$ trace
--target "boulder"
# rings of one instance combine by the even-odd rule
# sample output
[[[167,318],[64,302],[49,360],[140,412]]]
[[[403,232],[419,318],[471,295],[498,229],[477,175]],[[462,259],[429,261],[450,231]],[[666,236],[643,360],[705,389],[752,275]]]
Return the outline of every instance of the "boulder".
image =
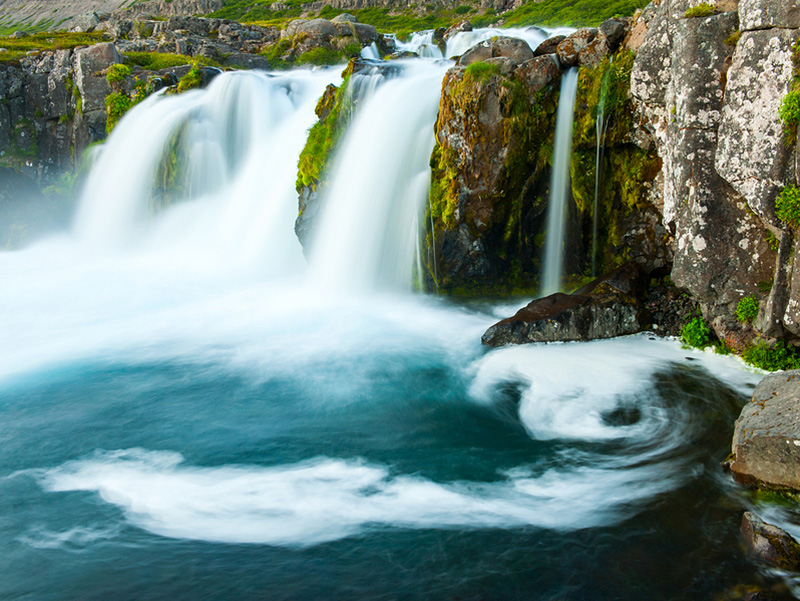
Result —
[[[556,49],[556,53],[562,66],[567,67],[573,67],[578,65],[579,61],[579,53],[588,47],[591,42],[597,37],[598,30],[593,28],[582,28],[571,34],[558,44]]]
[[[76,32],[93,32],[100,22],[98,15],[94,12],[90,12],[76,17],[71,22],[72,26],[69,31]]]
[[[443,39],[446,43],[450,38],[458,33],[465,32],[471,32],[473,28],[469,21],[463,20],[450,26],[445,32],[443,36]]]
[[[796,571],[800,568],[800,544],[790,535],[782,529],[765,522],[753,513],[748,511],[743,514],[740,530],[750,553],[760,561],[782,569]]]
[[[330,20],[334,23],[358,23],[357,18],[351,14],[347,13],[343,13],[334,17],[334,18]]]
[[[482,337],[482,343],[490,347],[538,342],[573,341],[583,341],[609,338],[641,332],[649,327],[652,319],[640,301],[644,289],[641,272],[635,264],[627,264],[593,282],[571,294],[558,293],[532,301],[513,316],[491,326]]]
[[[770,487],[800,490],[800,370],[770,373],[757,386],[750,401],[743,409],[735,424],[732,445],[733,460],[729,467],[737,479],[746,484],[757,484]]]
[[[557,35],[547,39],[537,46],[534,52],[534,56],[551,55],[556,54],[558,44],[565,40],[567,36],[561,35]]]
[[[458,59],[457,64],[460,66],[467,66],[475,62],[484,61],[491,58],[504,57],[511,59],[516,64],[520,64],[534,57],[533,52],[525,41],[517,38],[507,37],[497,37],[490,40],[486,40],[475,45],[468,50]]]
[[[598,27],[599,34],[604,37],[608,45],[610,52],[615,52],[627,35],[629,28],[629,23],[620,19],[614,18],[603,21]]]
[[[800,28],[800,2],[796,0],[739,0],[738,9],[741,21],[741,27],[743,31],[747,31],[774,28]]]

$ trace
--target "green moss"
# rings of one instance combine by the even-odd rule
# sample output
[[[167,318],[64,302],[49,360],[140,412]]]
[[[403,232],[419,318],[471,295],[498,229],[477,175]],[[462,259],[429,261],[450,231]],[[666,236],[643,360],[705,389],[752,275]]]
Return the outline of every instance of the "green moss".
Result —
[[[158,71],[164,69],[190,64],[194,62],[202,65],[220,67],[219,63],[205,57],[191,57],[186,55],[170,53],[146,52],[127,52],[123,54],[129,63],[135,65],[139,66],[146,70]]]
[[[758,315],[759,307],[759,302],[757,298],[753,296],[748,296],[743,298],[738,302],[736,310],[736,316],[739,321],[743,323],[752,323]]]
[[[4,49],[0,53],[0,63],[16,63],[27,53],[32,51],[36,52],[74,48],[78,46],[88,46],[105,40],[104,34],[100,33],[43,32],[30,35],[22,38],[0,37],[0,48]]]
[[[704,2],[688,9],[684,14],[684,18],[700,18],[712,16],[718,13],[716,7],[708,3]]]
[[[182,93],[189,90],[199,88],[202,83],[202,75],[198,64],[194,63],[191,68],[179,81],[176,89],[177,93]]]
[[[736,46],[740,40],[741,36],[741,33],[738,29],[729,35],[724,41],[725,44],[732,46]]]
[[[105,98],[106,112],[106,132],[110,133],[118,122],[131,106],[131,100],[129,96],[123,92],[112,92]]]
[[[776,216],[790,227],[796,229],[800,226],[800,189],[796,186],[792,184],[784,188],[778,196],[776,200]]]
[[[682,327],[681,334],[681,340],[686,346],[702,349],[711,346],[711,333],[709,328],[702,317],[696,317]]]
[[[316,109],[317,114],[321,119],[310,128],[306,143],[299,157],[298,164],[298,174],[296,185],[298,191],[307,186],[315,190],[324,180],[327,166],[333,151],[340,139],[352,114],[351,98],[348,92],[350,78],[352,74],[352,61],[343,74],[344,78],[341,87],[329,86],[319,103]]]
[[[464,77],[464,83],[486,82],[493,76],[500,73],[500,65],[489,63],[482,61],[478,61],[468,65],[465,70]]]
[[[343,52],[332,49],[321,47],[317,47],[300,55],[296,60],[296,64],[301,65],[318,65],[322,66],[329,65],[334,65],[346,62],[351,57],[344,54]],[[358,49],[360,53],[360,45]]]
[[[779,341],[772,345],[762,341],[753,345],[743,353],[742,358],[747,362],[754,366],[767,371],[787,370],[800,368],[800,355],[796,348],[787,346],[783,341]]]

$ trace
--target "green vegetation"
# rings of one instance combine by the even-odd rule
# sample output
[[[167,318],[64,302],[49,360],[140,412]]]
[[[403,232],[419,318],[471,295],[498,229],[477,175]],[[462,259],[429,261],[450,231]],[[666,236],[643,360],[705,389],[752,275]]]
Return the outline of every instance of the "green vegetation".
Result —
[[[800,190],[793,184],[784,188],[776,199],[776,216],[790,227],[796,230],[800,225]]]
[[[732,46],[736,46],[740,40],[741,36],[741,33],[738,29],[729,35],[724,41],[725,44]]]
[[[360,55],[361,49],[360,44],[349,44],[341,51],[320,47],[315,48],[300,55],[294,64],[301,65],[317,65],[321,66],[341,64],[346,62],[350,59]]]
[[[712,345],[711,338],[711,331],[702,317],[696,317],[682,327],[681,334],[681,339],[684,344],[691,347],[702,349]]]
[[[202,83],[202,75],[198,63],[194,62],[191,68],[179,81],[176,89],[177,93],[182,93],[189,90],[199,88]]]
[[[131,99],[125,92],[117,91],[109,94],[105,100],[107,121],[106,119],[106,132],[110,133],[116,124],[129,109],[132,105]]]
[[[754,296],[748,296],[743,298],[738,302],[736,310],[736,317],[740,322],[748,324],[752,323],[758,315],[759,307],[759,300]]]
[[[500,73],[500,69],[499,65],[485,62],[483,61],[479,61],[470,64],[466,67],[464,75],[464,83],[471,83],[479,82],[486,83],[491,77]]]
[[[699,18],[712,16],[718,13],[715,6],[705,2],[703,2],[689,9],[684,14],[684,18]]]
[[[794,141],[798,125],[800,125],[800,90],[796,89],[792,89],[783,99],[779,111],[779,115],[784,124],[787,135]]]
[[[37,33],[22,38],[0,37],[0,60],[0,64],[16,64],[29,52],[37,52],[51,50],[65,49],[91,45],[105,40],[102,33],[84,33],[50,32],[48,33]]]
[[[783,341],[779,341],[771,346],[765,342],[759,341],[744,352],[742,358],[748,363],[758,368],[769,371],[796,369],[800,368],[800,353],[793,347],[787,346]]]
[[[559,25],[584,26],[594,26],[609,18],[619,16],[631,16],[637,8],[642,8],[648,4],[648,0],[542,0],[538,2],[528,2],[522,6],[502,14],[505,27],[515,26],[534,25],[554,26]]]
[[[106,80],[113,89],[118,89],[120,84],[124,82],[127,77],[131,75],[131,68],[122,64],[113,64],[107,69]]]
[[[139,66],[146,70],[158,71],[163,69],[175,67],[189,64],[195,61],[202,65],[219,67],[220,66],[217,62],[205,57],[192,57],[180,54],[151,52],[128,52],[123,54],[131,64]]]

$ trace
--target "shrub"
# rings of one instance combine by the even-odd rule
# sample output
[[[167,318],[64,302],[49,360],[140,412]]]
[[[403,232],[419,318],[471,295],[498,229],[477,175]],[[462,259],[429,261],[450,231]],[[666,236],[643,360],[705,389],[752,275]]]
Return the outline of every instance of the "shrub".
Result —
[[[684,13],[684,17],[689,18],[697,18],[708,17],[716,14],[717,10],[714,6],[705,2],[703,2],[689,9]]]
[[[743,298],[738,302],[736,310],[736,316],[739,321],[743,323],[752,323],[759,311],[759,300],[754,296],[748,296]]]
[[[745,351],[742,356],[745,361],[756,367],[769,371],[796,369],[800,368],[800,355],[794,347],[788,347],[783,341],[779,341],[770,347],[766,342],[759,342]]]
[[[703,349],[711,345],[710,330],[702,317],[696,317],[686,324],[681,331],[681,339],[683,343],[691,347]]]
[[[177,87],[177,93],[181,93],[193,89],[200,87],[202,80],[201,72],[197,63],[194,63],[191,68],[179,81]]]
[[[792,90],[783,99],[779,111],[779,115],[784,124],[786,131],[794,132],[800,124],[800,90]]]
[[[112,88],[117,89],[119,88],[118,84],[122,83],[131,73],[131,69],[127,66],[123,64],[113,64],[108,68],[106,78],[107,81]]]
[[[789,185],[783,189],[776,200],[776,216],[790,227],[795,229],[800,227],[800,190],[794,185]]]
[[[485,82],[489,80],[493,75],[499,74],[500,70],[499,65],[480,61],[469,64],[466,68],[464,76],[465,81],[469,81],[474,82],[478,81]]]

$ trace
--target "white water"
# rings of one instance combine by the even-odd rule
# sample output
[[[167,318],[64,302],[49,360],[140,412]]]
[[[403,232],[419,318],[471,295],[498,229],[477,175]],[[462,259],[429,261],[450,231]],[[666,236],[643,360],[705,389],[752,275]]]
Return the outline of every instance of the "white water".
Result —
[[[438,108],[441,81],[448,64],[413,61],[404,65],[405,75],[391,79],[379,87],[357,115],[348,130],[331,172],[329,185],[322,194],[322,211],[313,240],[310,262],[316,281],[326,289],[359,290],[408,289],[412,281],[421,219],[427,198],[430,174],[429,160],[434,144],[433,128]]]
[[[562,76],[554,142],[554,149],[546,231],[546,236],[543,265],[542,280],[540,287],[542,297],[561,290],[564,267],[564,249],[567,214],[567,204],[569,199],[570,165],[572,146],[574,107],[577,89],[578,69],[573,67]]]

